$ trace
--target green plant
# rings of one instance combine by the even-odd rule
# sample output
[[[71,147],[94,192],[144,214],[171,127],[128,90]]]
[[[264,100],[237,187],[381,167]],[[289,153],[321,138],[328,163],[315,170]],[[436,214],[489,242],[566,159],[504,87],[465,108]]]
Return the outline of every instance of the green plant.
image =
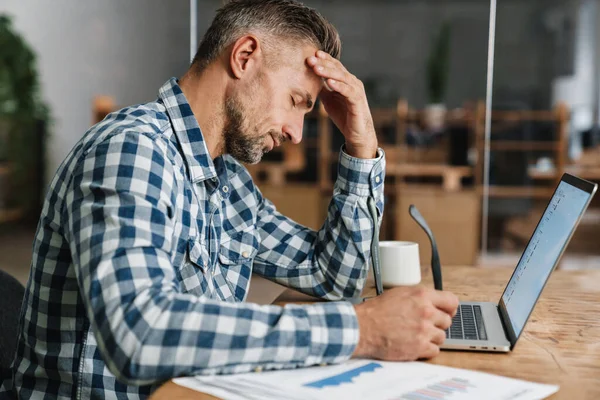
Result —
[[[0,14],[0,141],[0,157],[0,161],[4,160],[10,162],[12,170],[12,193],[18,193],[18,198],[12,199],[26,207],[32,202],[31,195],[36,188],[31,188],[31,175],[35,169],[36,157],[42,156],[32,151],[32,146],[38,142],[36,135],[40,134],[38,127],[41,122],[48,128],[50,121],[50,113],[48,107],[41,99],[36,62],[36,56],[24,39],[14,30],[10,16]]]
[[[447,87],[449,68],[450,49],[451,29],[449,23],[444,23],[435,38],[432,44],[430,53],[427,62],[426,75],[428,94],[430,103],[443,103]]]

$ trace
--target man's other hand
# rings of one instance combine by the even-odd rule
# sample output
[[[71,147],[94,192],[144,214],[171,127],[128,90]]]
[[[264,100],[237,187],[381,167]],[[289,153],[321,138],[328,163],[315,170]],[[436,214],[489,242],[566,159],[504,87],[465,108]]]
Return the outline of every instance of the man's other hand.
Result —
[[[363,83],[348,71],[341,62],[322,51],[317,51],[315,55],[307,58],[307,62],[314,72],[324,80],[326,86],[321,90],[320,97],[325,109],[332,120],[340,130],[346,139],[346,150],[348,154],[354,157],[367,159],[376,157],[378,144],[373,122]]]
[[[455,295],[449,292],[439,291],[422,287],[398,287],[387,291],[382,295],[355,306],[359,324],[360,336],[359,343],[353,355],[354,357],[371,358],[392,361],[404,361],[435,357],[440,352],[440,345],[445,341],[445,330],[450,327],[452,318],[456,313],[459,301]]]

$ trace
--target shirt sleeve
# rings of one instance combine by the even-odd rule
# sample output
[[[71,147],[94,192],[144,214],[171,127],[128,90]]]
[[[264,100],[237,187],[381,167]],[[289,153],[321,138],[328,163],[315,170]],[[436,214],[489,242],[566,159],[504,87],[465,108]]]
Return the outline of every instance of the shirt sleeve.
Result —
[[[176,181],[172,164],[165,155],[166,151],[152,137],[137,133],[119,133],[96,145],[83,156],[74,171],[64,212],[68,224],[65,235],[68,240],[82,300],[102,357],[110,371],[123,383],[139,385],[154,384],[182,375],[246,372],[256,368],[288,368],[343,361],[351,356],[358,341],[358,325],[354,308],[347,302],[324,303],[309,306],[289,305],[284,307],[243,303],[227,303],[183,293],[172,263],[173,236]]]
[[[383,150],[379,149],[376,159],[362,159],[351,157],[341,148],[337,182],[334,186],[333,197],[329,205],[327,218],[320,231],[314,231],[295,222],[278,212],[272,202],[263,197],[260,191],[256,189],[259,201],[258,221],[257,225],[261,236],[261,245],[254,263],[254,271],[269,279],[307,294],[331,300],[349,299],[360,295],[366,281],[370,264],[371,246],[375,225],[368,206],[369,197],[375,200],[378,217],[378,224],[380,225],[384,206],[383,195],[385,172],[385,156]]]

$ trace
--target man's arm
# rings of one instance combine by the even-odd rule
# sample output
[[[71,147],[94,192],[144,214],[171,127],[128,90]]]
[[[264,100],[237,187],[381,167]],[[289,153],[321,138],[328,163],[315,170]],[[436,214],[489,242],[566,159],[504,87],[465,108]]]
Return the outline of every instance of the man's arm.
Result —
[[[68,222],[66,237],[69,241],[76,275],[87,314],[101,354],[109,369],[120,380],[129,384],[154,384],[177,376],[197,374],[243,372],[251,370],[259,366],[266,369],[305,366],[326,362],[340,362],[350,357],[358,342],[358,324],[354,308],[346,302],[320,304],[309,306],[261,306],[246,303],[234,304],[204,299],[181,292],[172,260],[176,179],[171,162],[165,157],[166,151],[152,138],[139,133],[119,133],[94,146],[80,161],[73,174],[70,192],[63,214]]]
[[[377,148],[377,138],[363,84],[358,78],[348,72],[341,62],[322,51],[317,51],[315,55],[307,58],[306,62],[313,72],[327,83],[321,91],[320,97],[329,116],[343,134],[346,142],[340,157],[340,166],[333,197],[329,207],[327,219],[320,231],[316,234],[294,223],[275,211],[274,207],[259,196],[258,226],[262,240],[261,249],[254,265],[257,272],[268,278],[306,293],[329,299],[348,298],[358,296],[363,288],[368,273],[374,227],[374,222],[367,203],[370,197],[376,201],[379,223],[383,212],[383,185],[385,170],[384,152]]]
[[[276,211],[275,206],[256,189],[259,202],[258,221],[257,225],[261,238],[261,245],[257,256],[254,261],[254,271],[276,282],[311,295],[332,300],[355,297],[360,295],[369,271],[374,223],[367,204],[369,198],[373,198],[376,203],[379,225],[383,211],[383,185],[385,174],[385,157],[381,149],[376,159],[361,159],[349,156],[343,148],[340,157],[340,165],[332,199],[328,208],[328,216],[321,229],[317,232],[298,224]]]

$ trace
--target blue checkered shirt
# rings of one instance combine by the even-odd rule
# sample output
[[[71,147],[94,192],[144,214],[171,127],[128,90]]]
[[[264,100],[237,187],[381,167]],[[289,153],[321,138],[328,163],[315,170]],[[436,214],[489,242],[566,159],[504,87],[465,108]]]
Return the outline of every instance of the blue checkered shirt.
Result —
[[[248,171],[228,154],[211,160],[195,117],[175,78],[162,85],[157,101],[121,109],[90,129],[72,150],[55,175],[47,195],[35,239],[32,266],[20,321],[20,335],[11,380],[4,382],[23,398],[75,399],[104,398],[143,398],[168,379],[185,375],[248,372],[259,367],[265,369],[290,368],[348,360],[357,345],[359,333],[356,315],[351,304],[342,300],[359,295],[367,277],[374,224],[367,207],[368,197],[374,197],[380,217],[383,209],[384,156],[380,149],[378,158],[364,161],[341,152],[339,171],[326,221],[317,233],[281,215],[253,183]],[[311,305],[263,306],[245,302],[252,272],[299,291],[333,301]]]

